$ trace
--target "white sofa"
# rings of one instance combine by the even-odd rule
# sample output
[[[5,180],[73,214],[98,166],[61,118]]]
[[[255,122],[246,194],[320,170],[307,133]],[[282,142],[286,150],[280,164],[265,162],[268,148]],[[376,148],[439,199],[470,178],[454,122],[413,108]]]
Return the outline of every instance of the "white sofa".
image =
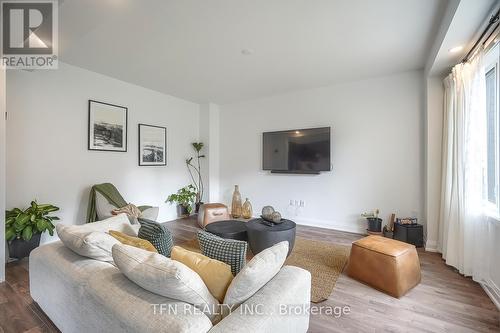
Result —
[[[62,242],[58,241],[38,247],[30,254],[30,293],[34,300],[62,332],[141,332],[273,332],[306,332],[309,324],[309,308],[311,277],[309,272],[298,267],[284,266],[276,276],[241,306],[214,326],[207,316],[195,310],[192,305],[160,296],[145,290],[126,278],[115,265],[80,256],[64,246]],[[284,309],[294,309],[290,312],[279,312]]]

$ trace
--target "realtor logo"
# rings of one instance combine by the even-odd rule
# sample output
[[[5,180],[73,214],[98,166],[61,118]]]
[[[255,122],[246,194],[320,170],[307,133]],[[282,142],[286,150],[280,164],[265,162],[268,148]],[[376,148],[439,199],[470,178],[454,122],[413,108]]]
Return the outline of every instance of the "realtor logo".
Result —
[[[35,1],[11,1],[3,0],[1,4],[2,31],[1,35],[2,39],[2,57],[1,62],[6,68],[23,69],[57,69],[57,0]]]

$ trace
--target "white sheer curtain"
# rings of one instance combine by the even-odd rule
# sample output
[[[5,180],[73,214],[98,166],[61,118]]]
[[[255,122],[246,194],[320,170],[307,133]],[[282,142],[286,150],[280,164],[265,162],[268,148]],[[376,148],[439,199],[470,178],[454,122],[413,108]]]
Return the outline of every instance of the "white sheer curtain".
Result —
[[[447,264],[453,266],[466,276],[471,276],[477,281],[481,281],[487,269],[484,265],[487,257],[488,235],[488,224],[482,208],[484,188],[483,175],[486,158],[486,111],[485,74],[483,64],[483,52],[481,49],[470,62],[456,65],[449,76],[444,80],[445,90],[445,107],[443,139],[442,190],[439,229],[439,241],[438,246]]]

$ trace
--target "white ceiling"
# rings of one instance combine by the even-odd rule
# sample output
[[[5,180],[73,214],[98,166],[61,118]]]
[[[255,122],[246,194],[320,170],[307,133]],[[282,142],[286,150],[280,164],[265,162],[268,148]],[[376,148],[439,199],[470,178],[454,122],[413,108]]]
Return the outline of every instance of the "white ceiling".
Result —
[[[339,82],[423,68],[432,42],[448,0],[199,0],[63,0],[59,10],[60,59],[65,62],[165,93],[197,102],[213,102],[222,104],[301,89],[329,85]],[[252,55],[242,55],[242,49],[251,49]]]
[[[444,18],[427,61],[426,69],[429,75],[434,76],[442,76],[448,74],[453,66],[461,61],[473,46],[486,26],[492,14],[497,12],[500,5],[500,0],[454,0],[450,1],[445,11]],[[452,53],[448,50],[462,45],[462,49],[460,52]]]

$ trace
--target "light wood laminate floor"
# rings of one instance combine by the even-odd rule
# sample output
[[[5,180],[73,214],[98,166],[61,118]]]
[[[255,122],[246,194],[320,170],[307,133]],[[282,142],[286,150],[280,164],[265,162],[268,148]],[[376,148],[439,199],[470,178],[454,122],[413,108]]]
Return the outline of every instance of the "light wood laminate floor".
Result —
[[[422,271],[422,282],[401,299],[395,299],[354,280],[344,274],[338,279],[336,287],[328,300],[317,305],[336,307],[348,306],[351,312],[338,318],[327,314],[311,316],[309,332],[495,332],[500,332],[499,312],[480,286],[469,278],[465,278],[444,263],[439,254],[418,250]],[[6,281],[0,285],[0,332],[58,332],[56,328],[29,296],[29,272],[27,260],[7,264]],[[297,236],[310,239],[348,245],[364,236],[360,235],[313,227],[297,226]],[[167,222],[166,226],[173,232],[175,244],[193,239],[198,229],[195,220],[191,218]]]

